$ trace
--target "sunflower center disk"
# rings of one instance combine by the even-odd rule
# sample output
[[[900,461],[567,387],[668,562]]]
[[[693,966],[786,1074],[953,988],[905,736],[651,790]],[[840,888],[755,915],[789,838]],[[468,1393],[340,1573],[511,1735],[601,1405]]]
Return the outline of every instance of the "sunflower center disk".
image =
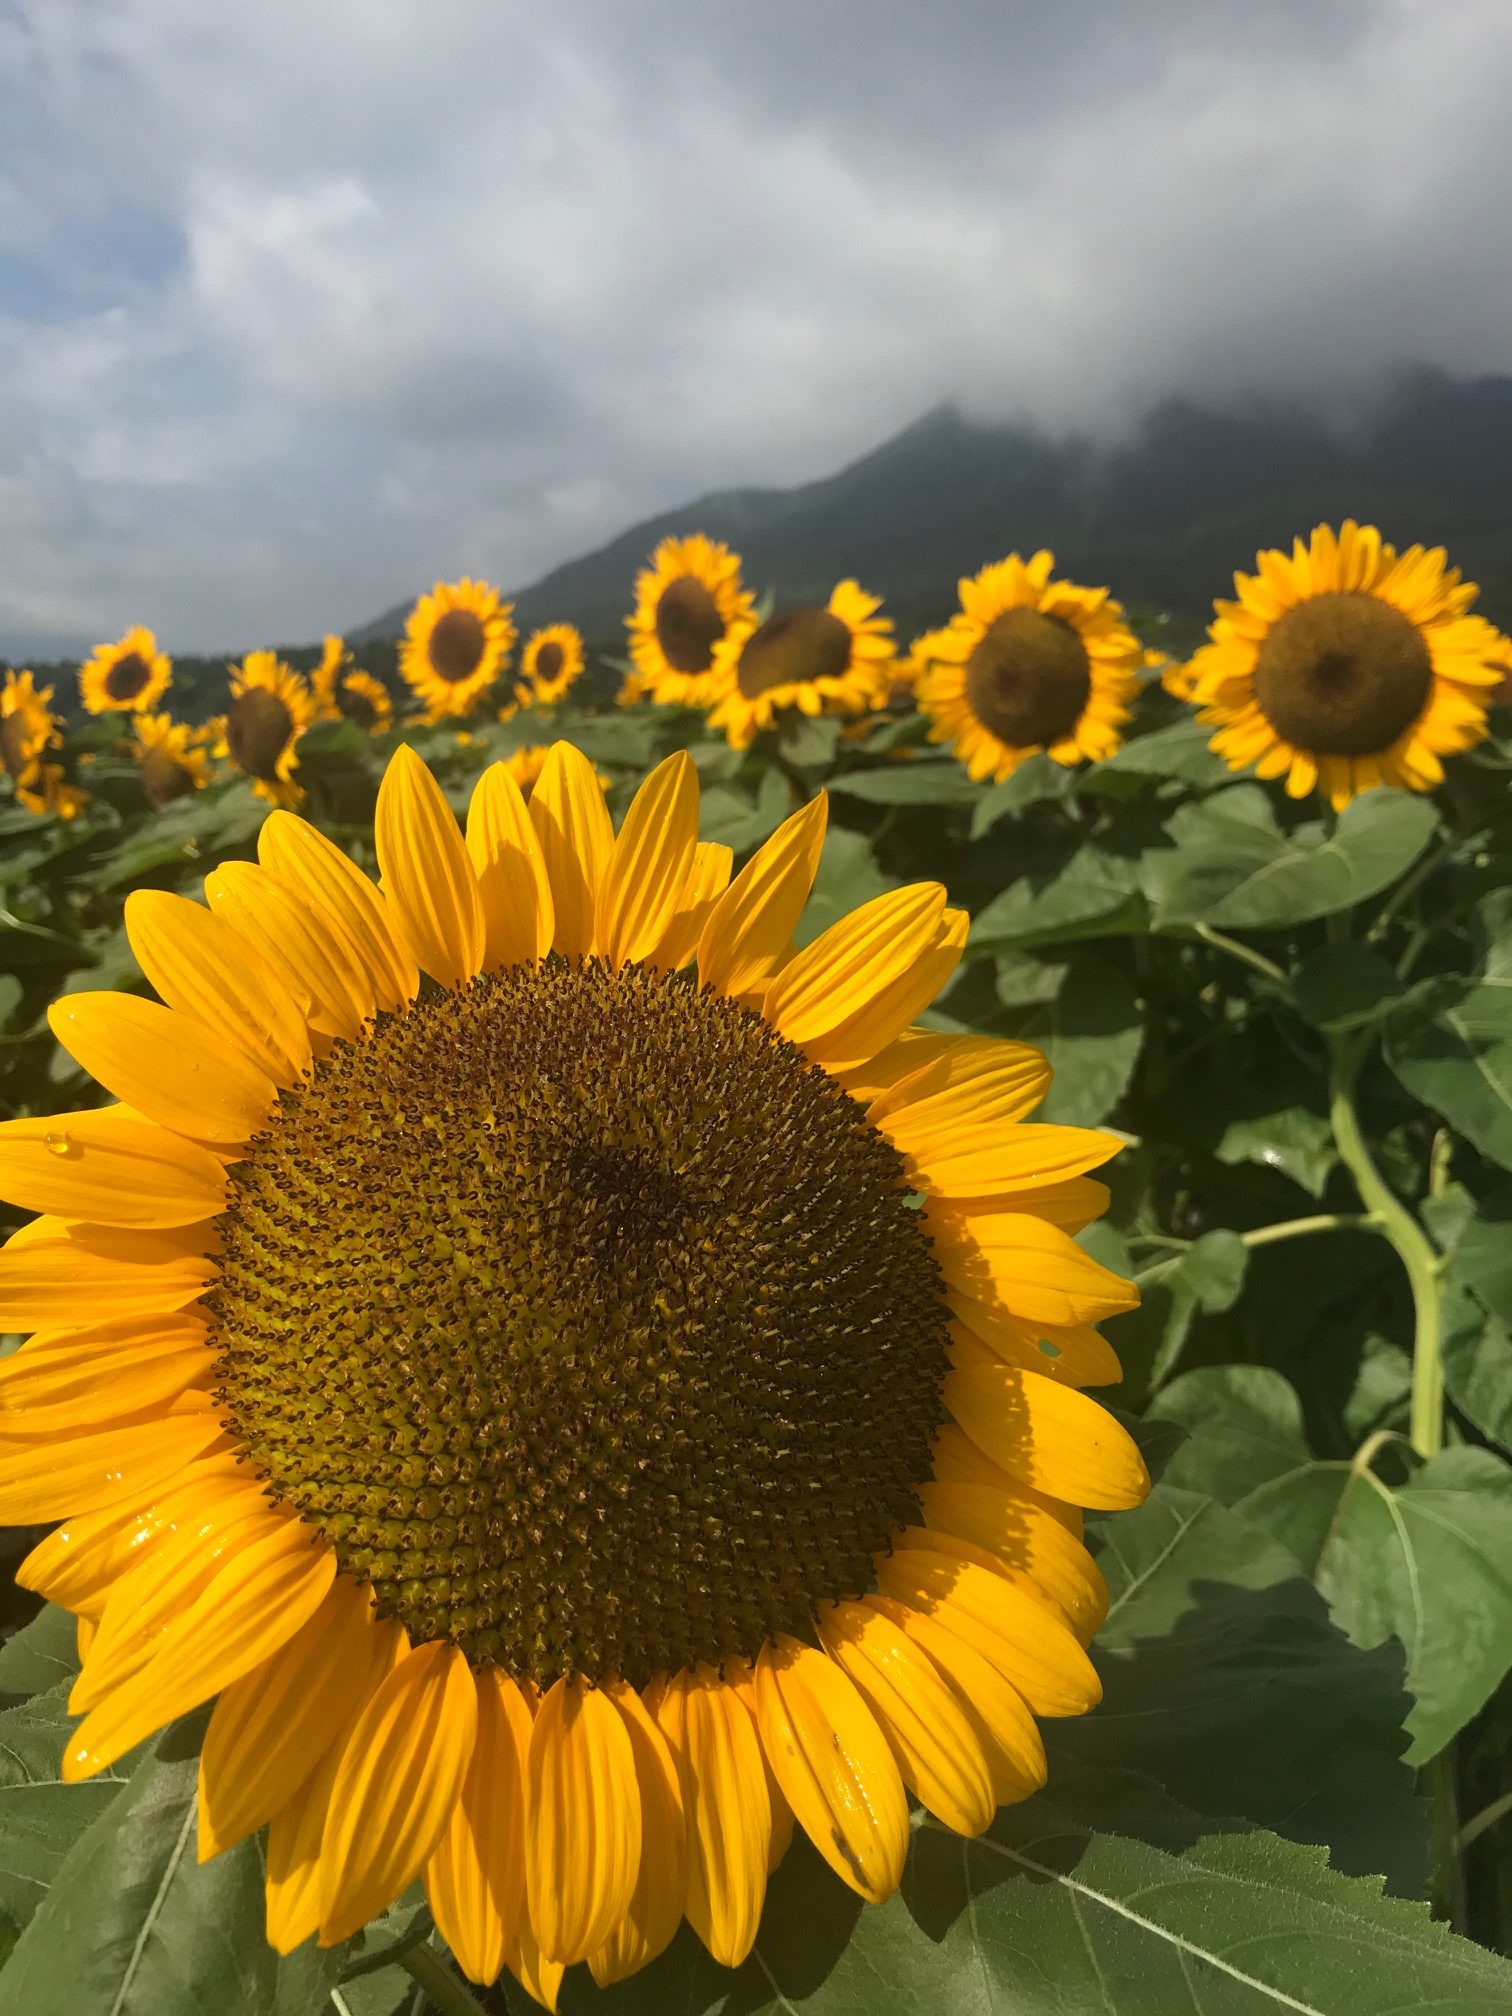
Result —
[[[1322,755],[1357,757],[1386,751],[1417,719],[1432,692],[1433,663],[1419,630],[1406,616],[1376,597],[1354,592],[1329,592],[1309,599],[1286,611],[1272,627],[1258,652],[1253,674],[1254,697],[1273,727],[1298,749]]]
[[[29,766],[28,749],[30,738],[25,718],[19,714],[0,717],[0,759],[7,773],[13,780],[21,777]]]
[[[642,1683],[654,1673],[756,1650],[773,1631],[806,1629],[816,1600],[862,1593],[889,1533],[917,1518],[946,1363],[946,1304],[898,1156],[847,1095],[749,1010],[660,973],[554,960],[434,994],[320,1064],[235,1169],[213,1309],[229,1423],[272,1488],[324,1534],[416,1642],[441,1638],[542,1684],[567,1671]]]
[[[293,717],[284,702],[267,689],[254,687],[247,690],[232,702],[226,717],[226,741],[233,760],[244,773],[264,781],[275,781],[277,774],[277,764],[293,731]]]
[[[1063,621],[1026,607],[1009,609],[993,620],[968,658],[965,670],[967,702],[978,719],[1005,744],[1019,748],[1052,746],[1071,733],[1084,710],[1091,690],[1090,664],[1078,632]]]
[[[748,700],[776,687],[841,677],[849,667],[852,639],[845,621],[824,609],[802,608],[773,614],[751,636],[741,652],[736,685]]]
[[[675,671],[687,674],[707,672],[715,646],[724,635],[725,623],[708,588],[694,576],[681,576],[669,583],[658,598],[655,615],[655,630],[662,654]]]
[[[107,672],[104,683],[107,694],[114,700],[128,700],[135,697],[149,682],[152,670],[140,655],[132,652],[117,660]]]
[[[448,683],[460,683],[471,677],[482,660],[487,640],[485,628],[479,617],[470,610],[454,609],[440,617],[430,635],[428,646],[430,663],[437,676]]]
[[[556,678],[561,671],[563,659],[562,647],[553,641],[542,646],[537,656],[535,669],[537,678],[543,681],[548,682]]]
[[[153,749],[146,752],[139,761],[139,774],[144,794],[153,809],[159,809],[176,799],[194,791],[193,773],[165,751]]]

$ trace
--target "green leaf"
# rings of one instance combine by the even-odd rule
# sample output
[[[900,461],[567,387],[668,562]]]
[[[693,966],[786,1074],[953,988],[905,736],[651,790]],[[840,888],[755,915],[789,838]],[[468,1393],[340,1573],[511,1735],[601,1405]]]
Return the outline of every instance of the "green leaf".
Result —
[[[794,937],[800,945],[806,944],[850,911],[898,884],[879,868],[867,839],[856,832],[830,827],[811,897]]]
[[[1139,1390],[1157,1388],[1169,1375],[1178,1361],[1197,1313],[1222,1313],[1233,1306],[1243,1285],[1249,1256],[1243,1241],[1235,1231],[1218,1229],[1203,1235],[1180,1252],[1148,1262],[1136,1276],[1141,1295],[1140,1307],[1114,1320],[1108,1334],[1124,1365],[1126,1378]]]
[[[882,805],[974,805],[981,793],[955,762],[917,760],[896,762],[883,767],[840,773],[828,781],[830,793]]]
[[[802,769],[828,769],[835,760],[841,723],[837,719],[809,717],[791,709],[781,719],[775,742],[783,760],[794,767]]]
[[[1267,1114],[1237,1118],[1227,1125],[1214,1149],[1215,1157],[1226,1164],[1249,1163],[1279,1172],[1315,1197],[1320,1197],[1337,1157],[1331,1129],[1325,1118],[1304,1107],[1289,1106]]]
[[[971,823],[970,836],[974,841],[987,832],[1003,818],[1016,815],[1036,804],[1064,801],[1077,781],[1076,772],[1041,753],[1030,757],[1003,782],[989,787],[978,796]]]
[[[55,1605],[43,1605],[34,1619],[0,1646],[0,1707],[9,1707],[19,1701],[71,1683],[78,1671],[76,1619]]]
[[[1512,1453],[1512,1334],[1501,1317],[1486,1310],[1480,1297],[1463,1285],[1458,1275],[1459,1253],[1447,1280],[1442,1307],[1441,1359],[1446,1392],[1453,1405],[1486,1437]]]
[[[1319,946],[1306,957],[1293,977],[1294,1000],[1301,1016],[1316,1028],[1336,1033],[1368,1026],[1382,1019],[1403,994],[1403,986],[1391,964],[1371,947],[1354,941]]]
[[[1413,794],[1388,790],[1369,791],[1346,808],[1331,835],[1322,824],[1308,824],[1287,835],[1276,826],[1269,799],[1263,798],[1263,816],[1249,785],[1181,806],[1166,826],[1173,850],[1149,854],[1144,865],[1144,887],[1153,909],[1156,929],[1200,922],[1226,928],[1279,928],[1341,911],[1386,887],[1411,865],[1431,837],[1437,818],[1430,802]]]
[[[1055,1074],[1049,1092],[1036,1117],[1055,1124],[1092,1125],[1105,1119],[1125,1092],[1136,1064],[1144,1036],[1144,1018],[1137,996],[1121,969],[1095,952],[1076,954],[1053,998],[1002,1024],[1005,1031],[1043,1050]]]
[[[1050,837],[1014,853],[1014,879],[977,912],[970,931],[976,950],[1018,942],[1030,945],[1090,935],[1089,925],[1104,933],[1140,928],[1144,910],[1138,896],[1138,859],[1115,852],[1094,839],[1079,843],[1072,834]]]
[[[1200,787],[1214,788],[1232,777],[1228,765],[1209,747],[1212,730],[1190,719],[1138,736],[1124,744],[1114,755],[1091,767],[1077,779],[1079,789],[1090,792],[1120,792],[1129,780],[1175,780]]]
[[[1500,1167],[1512,1169],[1512,988],[1502,983],[1468,982],[1447,977],[1414,990],[1385,1024],[1384,1047],[1388,1062],[1408,1093],[1436,1111]]]
[[[118,1766],[82,1784],[64,1784],[60,1773],[67,1740],[78,1724],[66,1709],[71,1680],[64,1680],[32,1698],[0,1713],[0,1914],[19,1929],[40,1906],[65,1859],[83,1833],[111,1803],[129,1775],[130,1765]]]
[[[1251,1492],[1309,1461],[1300,1402],[1294,1388],[1280,1373],[1259,1365],[1204,1367],[1173,1380],[1151,1403],[1149,1417],[1175,1423],[1188,1433],[1166,1469],[1170,1481],[1209,1494],[1227,1504],[1237,1503]]]

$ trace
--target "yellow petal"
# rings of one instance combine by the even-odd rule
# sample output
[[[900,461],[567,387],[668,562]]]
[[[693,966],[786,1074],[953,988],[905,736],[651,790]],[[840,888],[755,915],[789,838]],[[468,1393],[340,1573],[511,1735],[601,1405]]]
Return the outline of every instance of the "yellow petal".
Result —
[[[984,1120],[979,1123],[960,1124],[919,1153],[897,1141],[918,1188],[947,1199],[987,1199],[995,1193],[1019,1193],[1024,1199],[1017,1210],[1035,1213],[1035,1192],[1056,1187],[1113,1158],[1124,1146],[1118,1138],[1096,1130]]]
[[[343,936],[329,930],[322,914],[311,907],[300,890],[265,868],[246,862],[227,862],[205,878],[205,894],[212,909],[279,974],[294,1000],[308,1002],[311,1030],[323,1036],[358,1037],[377,1010],[374,977]]]
[[[233,1553],[192,1606],[165,1631],[151,1659],[87,1716],[68,1743],[62,1774],[70,1782],[112,1764],[155,1730],[198,1705],[269,1657],[316,1611],[329,1589],[336,1571],[335,1553],[297,1520],[292,1521]]]
[[[554,928],[554,906],[544,858],[518,784],[501,761],[485,769],[473,792],[467,816],[466,845],[477,880],[485,924],[484,970],[540,960],[550,950]]]
[[[351,1731],[335,1775],[321,1848],[321,1945],[337,1945],[384,1911],[420,1872],[442,1837],[460,1793],[476,1737],[478,1695],[465,1655],[445,1641],[435,1641],[411,1650],[377,1689]]]
[[[990,1458],[954,1422],[946,1422],[936,1432],[933,1444],[933,1475],[942,1482],[981,1485],[1007,1495],[1021,1495],[1058,1521],[1078,1542],[1084,1538],[1084,1522],[1081,1509],[1040,1491],[1022,1479],[1012,1477]]]
[[[214,1155],[125,1107],[113,1106],[83,1112],[0,1122],[0,1197],[26,1210],[117,1225],[147,1228],[183,1226],[215,1215],[223,1208],[226,1186],[225,1167]]]
[[[765,1893],[772,1810],[766,1789],[762,1749],[750,1712],[711,1667],[701,1665],[694,1673],[679,1673],[647,1703],[678,1766],[688,1838],[687,1918],[713,1957],[724,1966],[739,1966],[755,1941]]]
[[[948,1628],[940,1616],[914,1609],[878,1594],[864,1599],[864,1606],[886,1618],[929,1657],[980,1742],[991,1777],[993,1797],[998,1805],[1015,1803],[1031,1795],[1047,1781],[1047,1763],[1042,1740],[1029,1708],[1020,1693],[992,1662]]]
[[[931,1814],[961,1835],[977,1836],[989,1825],[996,1809],[991,1773],[977,1731],[930,1660],[891,1620],[857,1602],[820,1606],[816,1621],[822,1645],[863,1697],[890,1746],[904,1782]]]
[[[527,1885],[530,1923],[544,1955],[569,1965],[598,1950],[628,1909],[639,1869],[642,1829],[634,1756],[625,1721],[607,1697],[582,1681],[562,1679],[553,1684],[541,1704],[532,1729],[527,1782]]]
[[[1014,1476],[1057,1498],[1095,1509],[1124,1509],[1141,1503],[1149,1489],[1149,1474],[1135,1442],[1113,1416],[1086,1395],[1038,1374],[1003,1365],[950,1371],[944,1383],[943,1398],[959,1424],[987,1455]]]
[[[355,1717],[367,1693],[382,1640],[373,1620],[371,1592],[343,1574],[337,1576],[318,1609],[272,1657],[228,1686],[220,1695],[210,1719],[200,1757],[198,1851],[201,1862],[231,1847],[271,1819],[306,1780]]]
[[[1100,1321],[1138,1305],[1138,1288],[1100,1265],[1065,1232],[1028,1212],[974,1211],[970,1213],[926,1206],[924,1217],[948,1286],[984,1304],[1000,1303],[1010,1314],[1029,1322],[1071,1327]]]
[[[239,1050],[259,1070],[279,1085],[293,1085],[308,1073],[312,1056],[305,1016],[276,973],[251,951],[227,922],[202,905],[162,890],[134,890],[125,898],[124,917],[127,936],[141,969],[166,1005],[187,1016]]]
[[[687,1878],[686,1834],[680,1779],[667,1743],[637,1694],[624,1684],[611,1683],[602,1690],[622,1715],[631,1743],[640,1802],[642,1843],[636,1883],[626,1913],[597,1951],[589,1955],[590,1970],[601,1989],[640,1970],[669,1945],[682,1920]]]
[[[418,970],[414,960],[400,942],[385,898],[354,862],[312,824],[285,810],[274,810],[259,833],[258,852],[261,864],[321,915],[324,926],[344,939],[352,962],[361,964],[371,976],[377,1007],[396,1011],[412,1000],[418,989]]]
[[[531,1997],[555,2015],[565,1968],[561,1962],[548,1960],[541,1950],[526,1917],[522,1913],[509,1938],[505,1962]]]
[[[136,1357],[117,1352],[103,1363],[95,1353],[80,1354],[88,1363],[68,1366],[53,1361],[51,1374],[37,1374],[20,1389],[0,1384],[0,1441],[25,1442],[40,1438],[57,1439],[92,1432],[148,1416],[161,1420],[178,1397],[194,1388],[208,1393],[217,1356],[200,1341],[177,1352],[158,1350]],[[0,1373],[14,1365],[19,1355],[0,1366]]]
[[[809,897],[820,860],[827,821],[827,797],[822,793],[787,819],[760,847],[714,907],[704,927],[698,950],[699,981],[734,999],[762,991],[788,953],[793,935]]]
[[[695,849],[694,860],[672,919],[647,958],[647,963],[667,971],[678,971],[694,958],[702,931],[713,909],[729,885],[733,861],[733,849],[721,843],[699,842]]]
[[[426,1865],[425,1888],[438,1929],[467,1977],[480,1984],[491,1984],[505,1964],[510,1937],[523,1911],[525,1874],[525,1785],[532,1716],[517,1684],[491,1664],[475,1674],[478,1697],[477,1737],[460,1796],[437,1848]]]
[[[925,1154],[961,1126],[989,1122],[1013,1124],[1022,1120],[1041,1102],[1051,1083],[1051,1072],[1043,1053],[1026,1044],[983,1037],[949,1038],[941,1048],[938,1037],[926,1053],[874,1097],[866,1115],[906,1153]],[[896,1046],[899,1065],[910,1066],[908,1038]]]
[[[384,888],[401,939],[420,967],[444,986],[457,987],[474,977],[481,968],[485,939],[484,915],[476,877],[457,822],[436,779],[410,746],[402,743],[390,760],[379,789],[375,820],[375,845]]]
[[[1000,1303],[979,1303],[954,1285],[949,1296],[956,1320],[951,1326],[953,1362],[966,1363],[963,1347],[969,1342],[1006,1363],[1037,1372],[1073,1386],[1118,1384],[1124,1374],[1116,1353],[1096,1329],[1088,1325],[1065,1326],[1026,1322],[1009,1314]]]
[[[1022,1492],[995,1490],[989,1486],[933,1481],[918,1489],[927,1529],[966,1541],[994,1556],[1006,1572],[1035,1584],[1064,1613],[1084,1645],[1104,1622],[1108,1595],[1104,1578],[1088,1551],[1052,1514]]]
[[[615,839],[603,792],[592,764],[574,746],[560,741],[552,746],[530,799],[529,810],[549,876],[554,908],[553,949],[567,957],[586,957],[592,948],[598,890]]]
[[[968,929],[965,913],[946,909],[943,890],[936,884],[920,884],[883,894],[832,926],[781,970],[767,993],[763,1011],[770,1023],[819,1063],[836,1072],[850,1070],[893,1042],[930,1002],[958,963]]]
[[[611,968],[647,958],[672,922],[693,864],[698,832],[699,800],[697,773],[686,751],[677,751],[657,766],[639,787],[608,857],[596,897],[594,945]]]
[[[12,1445],[0,1453],[0,1525],[34,1525],[97,1511],[129,1499],[146,1500],[155,1488],[208,1447],[221,1433],[220,1423],[212,1415],[169,1418],[116,1428],[63,1443],[19,1450]]]
[[[826,1654],[783,1634],[766,1643],[756,1664],[757,1717],[763,1748],[795,1817],[836,1874],[867,1901],[882,1902],[900,1882],[909,1839],[907,1803],[897,1765],[878,1724],[850,1679]]]
[[[144,1502],[131,1499],[98,1512],[72,1515],[34,1548],[16,1570],[16,1582],[69,1610],[98,1617],[114,1588],[174,1515],[181,1484],[196,1490],[207,1471],[231,1478],[235,1470],[235,1457],[228,1451],[192,1461],[169,1482],[155,1487]]]
[[[166,1128],[202,1141],[241,1145],[264,1124],[277,1095],[273,1080],[232,1045],[201,1024],[172,1009],[130,995],[101,991],[66,995],[49,1007],[48,1018],[55,1038],[84,1069],[117,1098]]]
[[[138,1262],[100,1251],[91,1243],[73,1238],[13,1239],[0,1255],[0,1331],[48,1330],[110,1317],[164,1315],[183,1309],[203,1295],[216,1273],[215,1262],[204,1255]]]

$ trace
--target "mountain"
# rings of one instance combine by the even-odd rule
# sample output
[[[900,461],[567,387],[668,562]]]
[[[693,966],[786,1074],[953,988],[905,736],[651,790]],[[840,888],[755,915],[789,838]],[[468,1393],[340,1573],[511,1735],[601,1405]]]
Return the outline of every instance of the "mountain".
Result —
[[[1065,572],[1111,586],[1123,602],[1200,622],[1261,545],[1284,545],[1317,522],[1352,516],[1377,523],[1392,542],[1443,544],[1466,574],[1482,584],[1486,613],[1512,624],[1512,375],[1462,380],[1421,368],[1406,376],[1346,433],[1301,408],[1257,404],[1241,412],[1219,412],[1179,398],[1162,403],[1119,445],[1050,436],[1024,426],[977,423],[950,406],[934,410],[835,475],[793,488],[721,490],[633,526],[608,543],[513,592],[521,628],[566,618],[603,643],[621,636],[635,573],[662,536],[698,530],[731,542],[743,555],[746,580],[790,603],[825,597],[836,578],[852,574],[885,597],[904,631],[945,614],[958,576],[1008,552],[1049,545]],[[397,636],[411,605],[407,601],[352,634],[354,644]]]

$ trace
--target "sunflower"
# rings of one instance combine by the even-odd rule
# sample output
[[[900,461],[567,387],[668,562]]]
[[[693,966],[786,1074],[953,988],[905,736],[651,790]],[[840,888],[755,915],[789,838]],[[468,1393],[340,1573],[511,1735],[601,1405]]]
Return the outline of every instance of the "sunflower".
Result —
[[[527,703],[553,705],[563,697],[579,677],[584,669],[585,655],[582,635],[574,625],[563,622],[544,627],[533,633],[523,651],[521,664],[522,692]]]
[[[211,766],[206,732],[173,720],[167,713],[143,713],[134,717],[135,737],[130,749],[137,761],[143,791],[150,805],[157,809],[208,784]]]
[[[720,698],[709,714],[710,727],[723,729],[732,747],[744,749],[785,710],[796,709],[806,715],[856,715],[878,705],[891,686],[895,663],[891,621],[876,614],[882,601],[864,592],[853,579],[838,583],[826,606],[780,610],[758,625],[750,618],[730,631],[715,651]]]
[[[918,681],[918,705],[931,721],[929,741],[949,744],[973,780],[1005,781],[1030,755],[1044,751],[1064,766],[1108,756],[1118,747],[1143,658],[1142,648],[1107,591],[1052,579],[1054,555],[1042,549],[1026,562],[1016,553],[959,582],[960,609],[949,625],[920,639],[914,650],[928,653]]]
[[[1210,746],[1236,770],[1253,763],[1260,777],[1284,777],[1287,794],[1299,798],[1319,787],[1339,811],[1361,793],[1382,784],[1426,792],[1443,780],[1442,756],[1465,751],[1485,737],[1487,710],[1502,677],[1494,662],[1504,641],[1490,623],[1467,613],[1478,591],[1447,566],[1444,549],[1413,546],[1400,555],[1372,528],[1347,520],[1338,531],[1318,525],[1307,544],[1296,538],[1290,558],[1275,548],[1258,553],[1254,577],[1235,573],[1236,602],[1218,602],[1209,640],[1191,661],[1192,693],[1203,723],[1218,728]]]
[[[307,684],[271,650],[250,651],[239,666],[231,668],[232,703],[226,713],[218,755],[228,755],[236,766],[251,779],[254,793],[273,805],[288,808],[303,802],[303,789],[292,780],[298,765],[296,742],[314,718],[314,703]]]
[[[698,534],[663,539],[636,580],[634,610],[626,622],[633,670],[620,697],[623,705],[645,697],[667,704],[706,706],[717,696],[721,683],[715,663],[716,650],[731,628],[750,620],[754,598],[742,585],[740,556],[724,544]]]
[[[142,712],[157,708],[172,681],[171,659],[159,650],[153,632],[138,625],[113,644],[99,646],[78,673],[82,705],[91,715],[112,711]]]
[[[685,1916],[719,1962],[742,1961],[795,1819],[842,1881],[871,1901],[897,1887],[909,1838],[907,1789],[944,1825],[972,1836],[1046,1777],[1037,1717],[1081,1714],[1099,1695],[1086,1647],[1107,1600],[1075,1509],[1136,1504],[1148,1477],[1126,1432],[1080,1389],[1118,1376],[1094,1323],[1138,1299],[1070,1236],[1104,1209],[1108,1134],[1028,1122],[1050,1072],[1029,1046],[911,1026],[959,963],[967,922],[934,883],[890,890],[793,950],[824,836],[823,798],[795,813],[732,881],[730,849],[699,842],[696,770],[680,751],[645,780],[616,835],[588,759],[556,744],[528,805],[502,763],[483,773],[461,832],[434,777],[406,745],[388,765],[375,814],[380,890],[310,825],[283,811],[265,821],[255,864],[227,863],[206,878],[207,907],[159,890],[126,899],[126,934],[162,1005],[131,993],[71,993],[51,1010],[57,1038],[121,1105],[0,1125],[0,1197],[41,1214],[0,1254],[0,1329],[42,1332],[0,1367],[0,1519],[62,1525],[27,1556],[20,1580],[80,1616],[87,1642],[62,1769],[69,1783],[106,1769],[168,1720],[215,1699],[201,1760],[198,1853],[209,1858],[267,1824],[267,1931],[277,1949],[346,1940],[421,1876],[437,1924],[474,1980],[510,1967],[549,2003],[573,1962],[612,1982],[654,1958]]]
[[[465,578],[458,583],[436,583],[431,593],[417,600],[399,649],[400,673],[426,710],[426,719],[432,723],[469,713],[500,672],[516,637],[511,604],[503,603],[494,587]]]
[[[551,744],[527,744],[520,747],[503,760],[504,766],[527,799],[540,777],[550,753]],[[607,790],[612,780],[603,770],[597,770],[593,773],[601,789]]]
[[[344,639],[338,635],[329,634],[323,640],[321,661],[310,674],[310,690],[313,702],[313,720],[325,722],[342,718],[337,697],[340,677],[352,664],[351,652]]]
[[[31,671],[7,672],[0,694],[0,764],[11,779],[17,801],[36,815],[55,815],[67,821],[73,819],[88,801],[88,793],[67,782],[63,764],[46,760],[47,753],[61,746],[61,723],[51,710],[53,687],[39,688]]]
[[[345,672],[337,684],[335,695],[336,714],[373,735],[385,733],[392,723],[392,701],[387,690],[379,679],[361,668]]]

